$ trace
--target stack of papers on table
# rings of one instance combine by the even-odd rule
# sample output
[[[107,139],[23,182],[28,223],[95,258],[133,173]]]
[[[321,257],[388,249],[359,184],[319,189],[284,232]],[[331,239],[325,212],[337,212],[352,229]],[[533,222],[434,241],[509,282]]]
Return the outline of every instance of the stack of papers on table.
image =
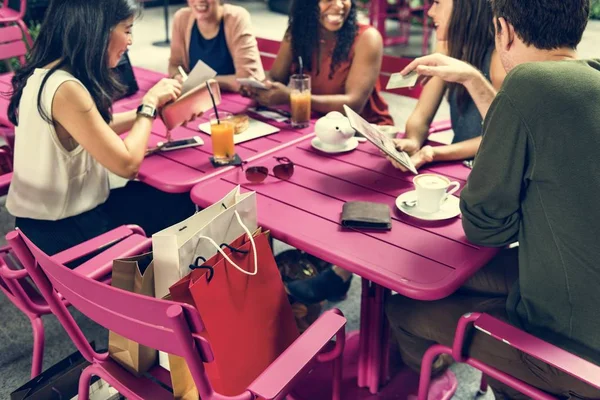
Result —
[[[254,119],[249,117],[249,124],[248,128],[244,131],[238,134],[234,135],[234,143],[237,144],[272,134],[280,131],[280,129],[268,124]],[[209,135],[211,134],[210,129],[210,122],[206,122],[199,125],[199,129],[203,132]]]

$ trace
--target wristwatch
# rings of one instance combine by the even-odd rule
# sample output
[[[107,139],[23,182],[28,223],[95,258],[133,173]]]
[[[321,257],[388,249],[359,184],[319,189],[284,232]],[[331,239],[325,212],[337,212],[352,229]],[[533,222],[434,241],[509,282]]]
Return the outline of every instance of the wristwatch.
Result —
[[[143,104],[142,102],[137,109],[137,114],[140,115],[154,119],[156,118],[157,114],[157,110],[154,106],[147,104]]]

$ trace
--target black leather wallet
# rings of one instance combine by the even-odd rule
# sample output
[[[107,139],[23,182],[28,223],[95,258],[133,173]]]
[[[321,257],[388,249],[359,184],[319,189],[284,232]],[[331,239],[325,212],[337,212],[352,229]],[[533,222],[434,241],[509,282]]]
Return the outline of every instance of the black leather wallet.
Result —
[[[379,203],[355,201],[357,202],[346,202],[343,206],[341,221],[342,226],[352,228],[362,228],[368,229],[391,230],[391,212],[388,205]]]

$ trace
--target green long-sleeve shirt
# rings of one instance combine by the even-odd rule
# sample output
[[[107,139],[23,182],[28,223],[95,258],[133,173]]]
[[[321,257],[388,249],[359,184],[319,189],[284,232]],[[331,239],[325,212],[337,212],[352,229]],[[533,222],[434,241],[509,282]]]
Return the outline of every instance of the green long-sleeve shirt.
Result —
[[[520,65],[509,74],[486,116],[482,143],[466,186],[461,195],[462,221],[467,237],[476,244],[498,247],[519,241],[519,282],[512,290],[506,307],[512,322],[567,349],[600,363],[600,60],[578,61],[539,62]]]

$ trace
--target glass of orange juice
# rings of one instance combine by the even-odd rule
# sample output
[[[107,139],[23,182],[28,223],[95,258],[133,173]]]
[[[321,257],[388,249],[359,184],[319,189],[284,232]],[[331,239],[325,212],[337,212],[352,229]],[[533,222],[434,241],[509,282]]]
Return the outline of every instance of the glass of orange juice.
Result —
[[[291,115],[291,124],[293,128],[304,128],[309,126],[311,110],[311,85],[310,76],[305,74],[293,74],[290,79],[289,86],[291,89],[290,97]]]
[[[218,164],[227,164],[233,161],[235,157],[234,135],[235,127],[232,114],[227,112],[219,112],[218,116],[214,113],[209,114],[213,155],[214,162]]]

